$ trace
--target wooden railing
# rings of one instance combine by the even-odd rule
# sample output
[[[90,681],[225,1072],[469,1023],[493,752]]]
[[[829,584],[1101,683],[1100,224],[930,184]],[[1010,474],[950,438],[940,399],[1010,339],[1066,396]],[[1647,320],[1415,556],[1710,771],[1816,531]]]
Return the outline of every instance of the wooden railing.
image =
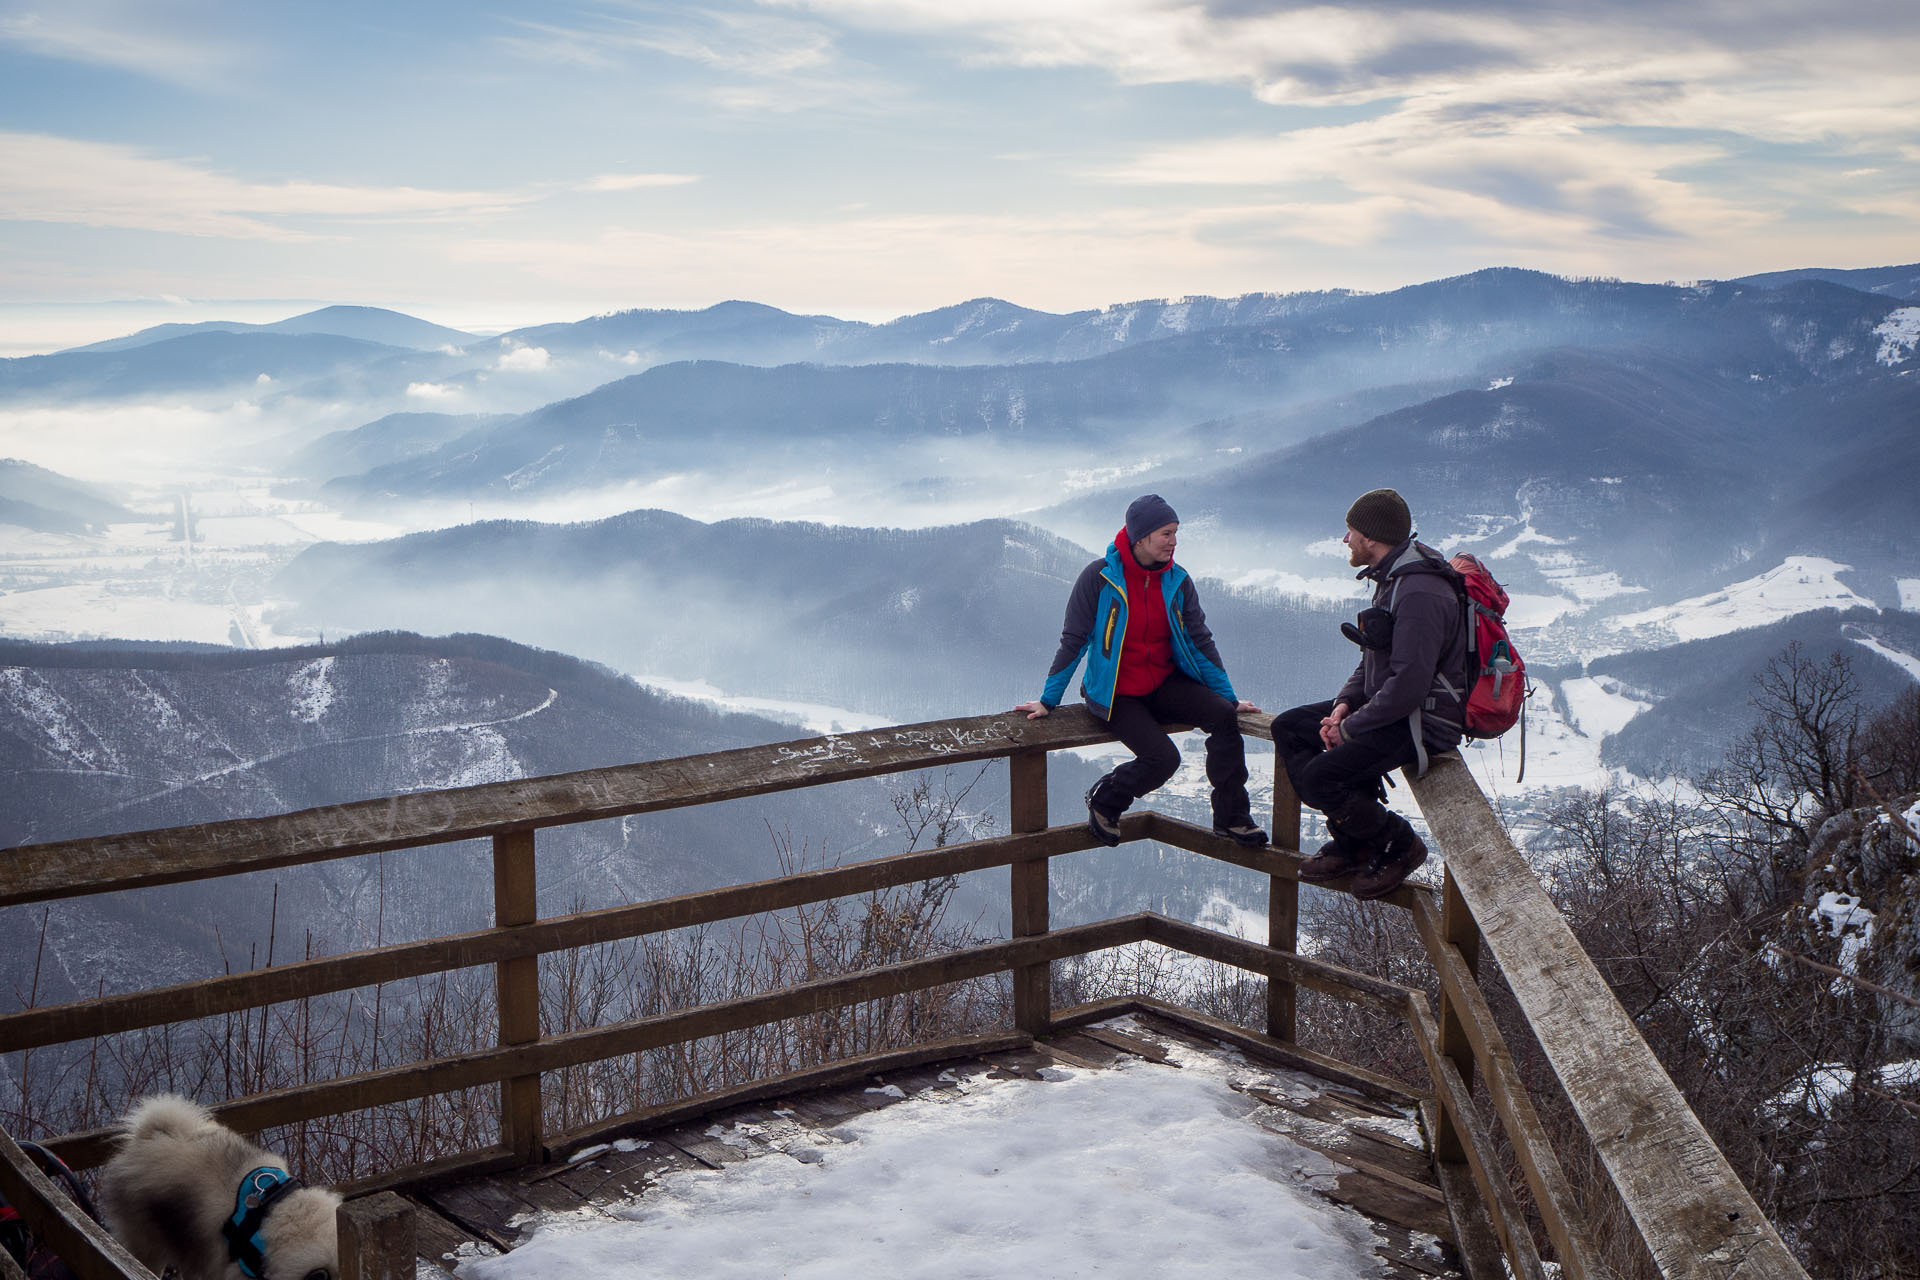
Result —
[[[1219,1029],[1312,1070],[1364,1084],[1389,1083],[1295,1042],[1295,989],[1303,986],[1404,1020],[1424,1056],[1433,1088],[1424,1107],[1443,1187],[1471,1179],[1478,1197],[1448,1194],[1471,1275],[1548,1275],[1471,1085],[1482,1079],[1563,1273],[1580,1280],[1605,1276],[1571,1186],[1490,1012],[1477,976],[1483,953],[1493,956],[1661,1275],[1672,1277],[1800,1277],[1804,1275],[1657,1062],[1521,858],[1457,756],[1442,757],[1412,788],[1447,867],[1441,891],[1405,884],[1382,902],[1409,911],[1440,981],[1437,1013],[1422,993],[1297,953],[1299,804],[1276,767],[1272,849],[1247,850],[1207,830],[1146,809],[1122,820],[1124,840],[1158,840],[1270,876],[1268,940],[1253,943],[1148,912],[1057,930],[1048,922],[1049,859],[1094,847],[1080,819],[1048,826],[1047,753],[1110,740],[1104,725],[1075,707],[1035,722],[1013,714],[902,726],[598,770],[352,803],[270,817],[0,850],[0,907],[491,837],[494,848],[494,928],[0,1016],[0,1053],[66,1043],[477,965],[496,966],[497,1046],[226,1101],[213,1108],[225,1123],[248,1132],[487,1084],[500,1087],[500,1144],[449,1161],[388,1171],[347,1189],[357,1193],[547,1159],[601,1135],[714,1106],[713,1094],[617,1118],[589,1133],[543,1135],[540,1090],[546,1072],[1002,972],[1011,976],[1014,1029],[822,1066],[726,1094],[767,1096],[890,1066],[1011,1044],[1140,1004],[1124,999],[1063,1011],[1050,1007],[1049,968],[1056,959],[1150,941],[1266,977],[1265,1034]],[[533,898],[539,829],[995,757],[1009,760],[1009,835],[639,904],[541,919]],[[545,1036],[539,1030],[538,956],[1002,866],[1009,868],[1011,936],[1004,940],[647,1018]],[[79,1227],[10,1140],[0,1142],[0,1190],[64,1249],[85,1280],[144,1274],[121,1251]],[[67,1134],[47,1144],[78,1169],[110,1156],[113,1132]],[[1266,718],[1245,716],[1243,732],[1266,738]]]

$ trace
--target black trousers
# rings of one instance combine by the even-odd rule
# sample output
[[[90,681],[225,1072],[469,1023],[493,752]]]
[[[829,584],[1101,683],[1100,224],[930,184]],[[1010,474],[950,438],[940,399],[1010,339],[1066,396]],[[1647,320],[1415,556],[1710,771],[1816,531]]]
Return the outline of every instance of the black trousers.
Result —
[[[1108,725],[1135,757],[1102,779],[1093,792],[1093,804],[1115,816],[1137,799],[1161,787],[1178,770],[1181,757],[1164,724],[1191,724],[1206,731],[1206,773],[1212,788],[1212,814],[1216,824],[1231,825],[1250,818],[1250,802],[1246,786],[1248,775],[1243,739],[1238,724],[1236,705],[1202,684],[1176,671],[1151,694],[1141,697],[1116,695]]]
[[[1298,706],[1277,716],[1272,727],[1275,748],[1302,803],[1327,815],[1339,827],[1333,834],[1368,845],[1381,843],[1405,821],[1380,804],[1380,780],[1393,770],[1418,761],[1410,726],[1405,721],[1361,734],[1335,748],[1326,748],[1319,737],[1320,722],[1333,711],[1332,701]]]

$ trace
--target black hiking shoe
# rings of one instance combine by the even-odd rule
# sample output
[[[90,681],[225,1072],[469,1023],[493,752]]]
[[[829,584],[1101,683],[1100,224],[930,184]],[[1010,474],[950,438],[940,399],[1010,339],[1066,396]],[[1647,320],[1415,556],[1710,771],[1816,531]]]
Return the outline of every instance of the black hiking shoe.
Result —
[[[1357,899],[1369,900],[1384,897],[1400,886],[1410,874],[1427,860],[1429,850],[1418,835],[1410,832],[1391,841],[1385,852],[1369,864],[1365,870],[1352,881],[1348,889]]]
[[[1364,859],[1351,853],[1336,840],[1330,840],[1321,846],[1316,855],[1301,862],[1295,870],[1300,881],[1316,883],[1339,879],[1362,869]]]
[[[1119,823],[1119,814],[1109,814],[1097,806],[1093,797],[1099,786],[1098,782],[1087,793],[1088,819],[1087,826],[1094,838],[1106,847],[1117,847],[1121,842],[1122,835]]]
[[[1265,830],[1255,825],[1249,816],[1230,821],[1215,821],[1212,829],[1214,834],[1226,837],[1245,847],[1255,848],[1266,846],[1270,840]]]

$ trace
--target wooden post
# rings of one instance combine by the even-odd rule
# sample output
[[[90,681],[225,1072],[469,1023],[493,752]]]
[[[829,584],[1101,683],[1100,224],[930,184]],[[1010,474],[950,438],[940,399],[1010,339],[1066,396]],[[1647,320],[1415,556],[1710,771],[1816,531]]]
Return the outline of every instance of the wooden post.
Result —
[[[1425,777],[1409,784],[1446,858],[1449,875],[1479,926],[1490,954],[1662,1276],[1672,1280],[1799,1280],[1805,1273],[1682,1096],[1503,828],[1457,754],[1437,757]],[[1451,1075],[1451,1059],[1435,1054]]]
[[[412,1206],[397,1194],[389,1191],[346,1201],[338,1208],[336,1216],[339,1253],[339,1280],[414,1280],[417,1267],[416,1222]]]
[[[1444,875],[1442,890],[1441,942],[1458,950],[1469,971],[1477,980],[1480,952],[1480,932],[1449,868]],[[1439,1051],[1457,1067],[1464,1083],[1471,1089],[1475,1063],[1470,1039],[1458,1009],[1443,988],[1439,1001]],[[1458,1162],[1466,1158],[1454,1117],[1443,1099],[1440,1106],[1440,1126],[1435,1138],[1435,1158],[1449,1162]]]
[[[1010,826],[1015,835],[1044,831],[1048,824],[1047,777],[1047,751],[1030,749],[1009,755],[1010,799]],[[1048,859],[1042,857],[1011,863],[1011,900],[1012,934],[1016,938],[1047,934],[1050,928]],[[1051,1028],[1050,987],[1050,962],[1019,967],[1013,970],[1015,1028],[1034,1036],[1045,1035]]]
[[[27,1156],[6,1131],[0,1129],[0,1197],[12,1206],[28,1228],[40,1237],[79,1280],[154,1280],[153,1274],[73,1200],[63,1187],[57,1187],[34,1160]],[[0,1249],[0,1257],[11,1263],[11,1258]],[[14,1266],[12,1274],[23,1270]]]
[[[494,837],[495,924],[500,927],[531,923],[537,918],[535,886],[535,832],[530,829],[502,833]],[[538,956],[524,956],[496,963],[496,977],[500,1046],[529,1044],[540,1039]],[[502,1081],[500,1104],[500,1143],[526,1163],[538,1162],[541,1143],[540,1077],[537,1073]]]
[[[1276,746],[1271,823],[1271,839],[1273,848],[1299,851],[1302,807],[1286,772],[1284,760]],[[1297,952],[1298,900],[1298,880],[1275,874],[1270,876],[1268,945],[1277,950]],[[1296,1035],[1296,987],[1291,981],[1269,976],[1267,992],[1267,1036],[1291,1043]]]

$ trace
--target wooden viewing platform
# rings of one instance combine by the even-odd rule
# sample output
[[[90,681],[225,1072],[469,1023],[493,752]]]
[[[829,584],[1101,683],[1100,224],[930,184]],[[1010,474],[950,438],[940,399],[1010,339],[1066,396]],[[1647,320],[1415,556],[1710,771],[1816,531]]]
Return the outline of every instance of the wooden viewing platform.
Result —
[[[1410,783],[1446,869],[1441,890],[1405,884],[1381,903],[1408,912],[1437,975],[1441,999],[1297,953],[1299,808],[1283,773],[1275,778],[1274,849],[1252,850],[1150,809],[1123,819],[1125,840],[1155,840],[1269,875],[1269,937],[1259,944],[1147,912],[1057,930],[1048,924],[1048,860],[1095,847],[1081,822],[1047,825],[1047,753],[1111,740],[1104,725],[1075,707],[1038,721],[1006,714],[871,730],[689,757],[366,801],[262,818],[0,850],[0,907],[491,837],[494,851],[494,928],[0,1016],[0,1053],[67,1043],[477,965],[496,966],[498,1045],[220,1102],[214,1112],[244,1133],[484,1085],[500,1088],[499,1143],[452,1159],[387,1171],[352,1185],[341,1215],[344,1278],[411,1274],[415,1253],[437,1259],[447,1222],[492,1232],[488,1214],[421,1216],[433,1199],[494,1186],[525,1205],[576,1194],[565,1156],[610,1136],[665,1131],[706,1114],[981,1054],[1074,1054],[1076,1027],[1143,1005],[1127,999],[1069,1011],[1050,1007],[1052,961],[1149,941],[1266,978],[1266,1025],[1255,1030],[1203,1024],[1194,1013],[1161,1007],[1143,1013],[1325,1079],[1411,1096],[1428,1129],[1432,1175],[1467,1277],[1547,1280],[1531,1212],[1562,1275],[1604,1277],[1581,1207],[1489,1010],[1478,975],[1484,954],[1493,958],[1658,1273],[1666,1277],[1797,1278],[1805,1275],[1674,1087],[1514,847],[1457,755],[1440,757],[1426,778]],[[1010,835],[678,897],[541,919],[534,908],[536,834],[539,829],[995,757],[1009,761]],[[997,867],[1008,867],[1012,938],[656,1016],[545,1036],[539,1026],[538,956]],[[544,1073],[1000,972],[1013,978],[1013,1026],[976,1041],[918,1046],[648,1108],[568,1135],[542,1131]],[[1296,1043],[1294,995],[1300,985],[1405,1022],[1429,1075],[1419,1087],[1386,1081]],[[86,1280],[148,1275],[27,1163],[12,1139],[0,1132],[0,1191]],[[96,1166],[112,1154],[112,1133],[69,1133],[46,1143],[77,1169]],[[1493,1124],[1507,1141],[1526,1198],[1510,1184]],[[1245,716],[1242,732],[1265,738],[1266,717]],[[1474,1103],[1475,1079],[1485,1087],[1491,1113]]]
[[[564,1163],[530,1166],[415,1189],[399,1198],[410,1215],[420,1258],[449,1270],[460,1260],[511,1250],[544,1215],[564,1215],[578,1231],[580,1215],[610,1223],[673,1174],[703,1170],[722,1171],[756,1158],[794,1158],[809,1162],[846,1141],[844,1122],[915,1099],[951,1100],[985,1079],[1047,1083],[1067,1071],[1102,1071],[1119,1063],[1173,1071],[1172,1046],[1259,1063],[1293,1077],[1293,1088],[1240,1084],[1254,1124],[1273,1136],[1278,1161],[1291,1143],[1340,1170],[1314,1178],[1318,1196],[1360,1214],[1369,1224],[1379,1273],[1395,1280],[1463,1280],[1449,1203],[1427,1146],[1392,1131],[1416,1125],[1424,1099],[1397,1083],[1360,1073],[1333,1082],[1261,1047],[1258,1037],[1156,1002],[1121,999],[1088,1006],[1061,1020],[1069,1024],[1042,1038],[984,1036],[933,1047],[943,1055],[926,1062],[873,1069],[851,1081],[717,1107],[694,1117],[633,1129],[624,1141],[586,1146]],[[1471,1183],[1455,1182],[1453,1194],[1469,1198],[1460,1211],[1473,1214]],[[1204,1242],[1184,1242],[1204,1256]],[[1151,1196],[1134,1208],[1150,1213]]]

